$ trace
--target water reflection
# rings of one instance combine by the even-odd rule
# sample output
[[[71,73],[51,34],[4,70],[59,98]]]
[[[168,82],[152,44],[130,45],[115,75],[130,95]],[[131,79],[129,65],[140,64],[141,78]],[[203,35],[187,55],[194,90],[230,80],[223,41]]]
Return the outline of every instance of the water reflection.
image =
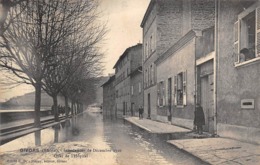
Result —
[[[84,113],[82,114],[67,120],[50,128],[42,130],[40,134],[42,145],[70,141],[79,141],[88,143],[92,145],[93,149],[110,149],[118,151],[115,155],[116,161],[120,164],[128,165],[135,164],[204,164],[196,159],[181,152],[166,142],[167,140],[176,139],[176,135],[170,134],[151,134],[138,127],[135,126],[121,119],[113,118],[103,118],[102,114],[94,113]],[[34,141],[34,134],[30,134],[5,144],[0,147],[0,151],[9,151],[16,150],[35,146],[30,142]],[[95,158],[99,160],[100,154],[95,154]]]
[[[35,132],[35,144],[36,146],[40,146],[41,144],[41,130],[39,130]]]

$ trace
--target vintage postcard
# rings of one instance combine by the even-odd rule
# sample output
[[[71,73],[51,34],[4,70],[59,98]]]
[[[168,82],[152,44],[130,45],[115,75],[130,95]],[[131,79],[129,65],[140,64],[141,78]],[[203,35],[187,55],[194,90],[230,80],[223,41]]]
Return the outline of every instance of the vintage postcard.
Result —
[[[200,165],[205,164],[220,165],[260,165],[260,86],[260,0],[254,0],[0,0],[0,148],[0,165],[147,165]]]

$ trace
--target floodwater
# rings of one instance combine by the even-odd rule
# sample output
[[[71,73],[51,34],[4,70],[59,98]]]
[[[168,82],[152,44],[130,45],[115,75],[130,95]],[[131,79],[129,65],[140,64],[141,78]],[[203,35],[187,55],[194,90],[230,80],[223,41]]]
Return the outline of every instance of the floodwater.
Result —
[[[111,149],[115,151],[114,162],[121,165],[144,164],[156,165],[159,164],[165,165],[172,164],[198,165],[205,164],[198,159],[178,149],[165,141],[170,140],[171,136],[164,134],[162,135],[149,133],[121,119],[104,119],[101,113],[96,113],[86,112],[71,119],[69,124],[62,123],[59,128],[49,128],[41,131],[41,141],[42,145],[50,144],[56,142],[58,143],[63,142],[87,142],[97,149]],[[24,148],[32,147],[34,144],[34,134],[30,134],[5,144],[0,147],[1,152],[8,151],[17,150]]]

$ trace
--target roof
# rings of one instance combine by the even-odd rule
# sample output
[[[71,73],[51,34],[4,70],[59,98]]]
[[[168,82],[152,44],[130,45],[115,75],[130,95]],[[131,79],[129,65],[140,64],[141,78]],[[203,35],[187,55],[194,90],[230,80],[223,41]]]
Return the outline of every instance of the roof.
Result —
[[[141,42],[140,44],[139,42],[138,44],[131,47],[127,48],[124,52],[119,58],[113,68],[113,69],[116,68],[116,67],[123,58],[127,55],[130,50],[136,47],[142,46]]]
[[[114,81],[115,77],[115,75],[114,75],[110,77],[109,78],[105,83],[101,85],[101,87],[105,86],[109,84],[113,81]]]
[[[151,0],[147,9],[144,16],[140,26],[143,28],[146,21],[154,5],[156,1],[157,0]]]

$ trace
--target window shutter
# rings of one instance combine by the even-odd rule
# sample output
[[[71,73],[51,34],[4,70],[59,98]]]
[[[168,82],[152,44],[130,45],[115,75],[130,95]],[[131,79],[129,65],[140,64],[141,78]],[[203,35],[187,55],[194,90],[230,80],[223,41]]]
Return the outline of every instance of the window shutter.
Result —
[[[256,57],[260,57],[260,8],[259,6],[256,10]]]
[[[177,105],[177,76],[174,76],[174,105]]]
[[[157,86],[157,105],[160,106],[160,100],[159,102],[160,96],[160,83],[158,83]]]
[[[183,71],[183,105],[187,105],[187,69],[184,73]]]
[[[165,81],[164,88],[165,89],[164,92],[164,106],[168,105],[167,100],[168,100],[167,91],[168,93],[167,81]]]
[[[236,59],[234,60],[239,62],[239,30],[240,32],[239,27],[239,21],[238,21],[234,23],[234,46],[233,46],[235,57]]]

